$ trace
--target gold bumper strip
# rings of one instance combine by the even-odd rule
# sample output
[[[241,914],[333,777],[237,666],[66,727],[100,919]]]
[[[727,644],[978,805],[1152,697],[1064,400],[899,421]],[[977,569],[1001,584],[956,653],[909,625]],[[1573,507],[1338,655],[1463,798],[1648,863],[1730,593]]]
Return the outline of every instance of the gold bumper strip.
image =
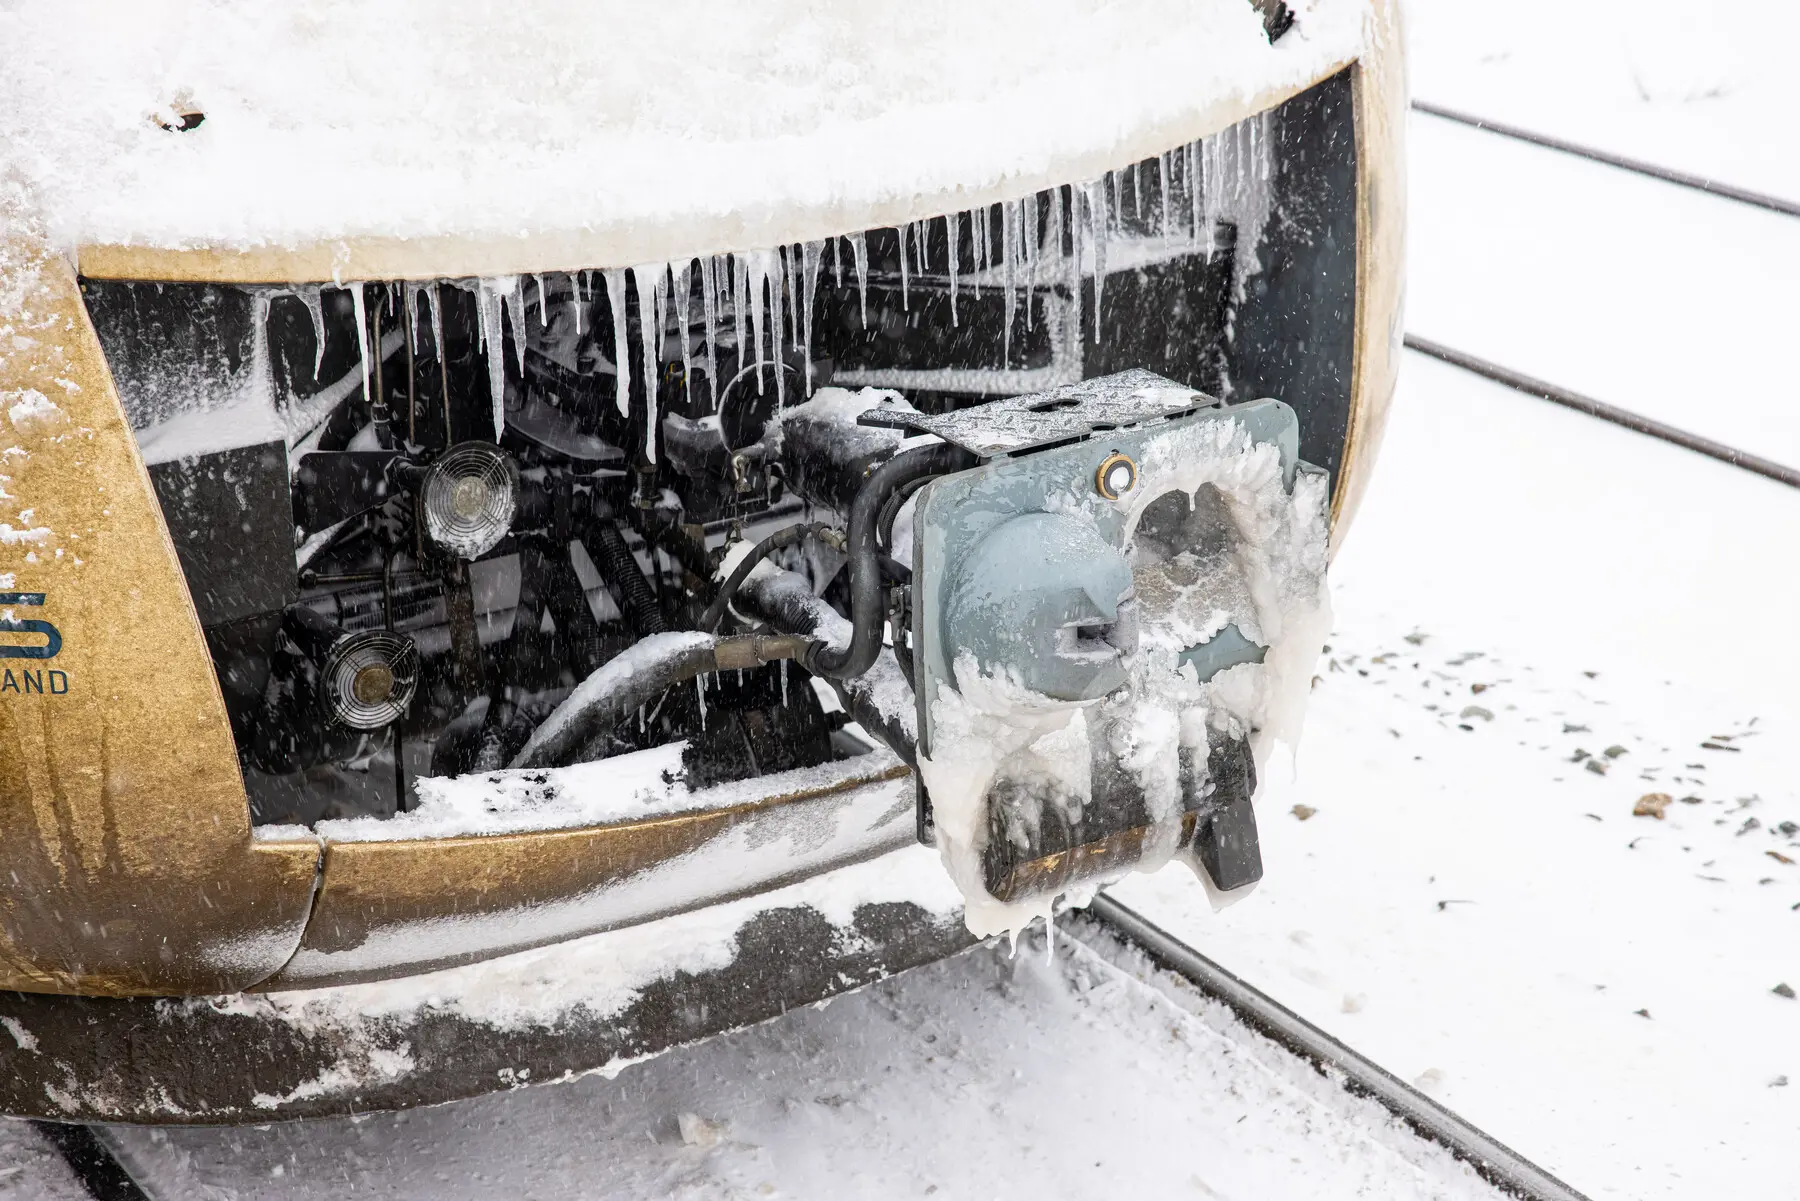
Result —
[[[20,214],[0,212],[13,231],[0,241],[0,592],[32,598],[0,609],[54,628],[57,647],[47,635],[0,634],[10,654],[0,656],[0,988],[109,995],[222,992],[242,989],[274,973],[294,951],[308,912],[319,856],[317,842],[254,843],[232,735],[203,636],[158,505],[68,263],[47,250]]]

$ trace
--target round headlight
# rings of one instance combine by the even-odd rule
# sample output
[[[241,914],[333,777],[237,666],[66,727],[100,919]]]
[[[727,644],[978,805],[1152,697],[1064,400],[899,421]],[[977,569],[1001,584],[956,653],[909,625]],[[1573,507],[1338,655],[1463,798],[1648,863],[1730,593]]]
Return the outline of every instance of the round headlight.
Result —
[[[454,446],[427,468],[419,489],[419,515],[425,537],[436,547],[459,558],[474,560],[498,544],[510,529],[518,508],[519,477],[516,465],[506,453],[491,443],[472,441]]]
[[[405,713],[412,698],[418,674],[418,654],[411,639],[389,631],[379,630],[349,634],[331,646],[320,672],[320,697],[330,719],[355,730],[374,730],[390,724]]]

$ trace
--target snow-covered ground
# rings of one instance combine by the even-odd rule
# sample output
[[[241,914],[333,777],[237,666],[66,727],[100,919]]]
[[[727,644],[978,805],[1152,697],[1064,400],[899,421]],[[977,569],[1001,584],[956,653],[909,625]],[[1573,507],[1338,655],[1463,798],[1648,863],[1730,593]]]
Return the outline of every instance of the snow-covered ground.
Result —
[[[1800,202],[1800,134],[1793,123],[1793,54],[1800,35],[1800,9],[1786,0],[1737,0],[1729,4],[1694,0],[1484,0],[1406,0],[1411,76],[1415,97]]]
[[[726,1039],[678,1051],[628,1070],[615,1081],[595,1078],[422,1111],[248,1130],[115,1133],[115,1146],[155,1197],[332,1198],[364,1194],[435,1201],[516,1196],[534,1199],[808,1197],[1155,1197],[1497,1201],[1498,1195],[1440,1149],[1415,1139],[1372,1102],[1355,1100],[1184,988],[1123,970],[1064,938],[1053,961],[1030,939],[1010,958],[1003,947],[983,948]]]

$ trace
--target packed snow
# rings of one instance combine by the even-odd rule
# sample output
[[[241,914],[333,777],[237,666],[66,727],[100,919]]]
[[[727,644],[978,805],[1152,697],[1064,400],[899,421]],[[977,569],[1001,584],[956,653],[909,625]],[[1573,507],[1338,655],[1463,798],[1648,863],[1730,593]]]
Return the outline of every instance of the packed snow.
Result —
[[[170,246],[291,246],[370,236],[505,241],[562,233],[611,250],[596,262],[539,262],[532,267],[631,266],[688,253],[755,247],[910,221],[1099,174],[1220,129],[1252,98],[1306,85],[1361,53],[1368,37],[1368,0],[1302,0],[1295,30],[1271,47],[1255,8],[1241,0],[1008,0],[971,7],[948,0],[850,5],[672,3],[518,4],[501,16],[479,2],[395,4],[373,28],[364,6],[346,2],[273,9],[207,0],[166,0],[130,6],[42,1],[0,11],[9,69],[0,84],[0,154],[38,197],[55,242]],[[182,131],[175,109],[205,114],[201,125]]]
[[[937,1196],[1098,1198],[1166,1196],[1393,1201],[1497,1201],[1499,1194],[1437,1146],[1419,1140],[1386,1113],[1246,1030],[1227,1012],[1129,954],[1107,955],[1060,937],[1053,953],[1033,939],[1015,956],[988,946],[702,1046],[679,1049],[619,1073],[408,1113],[238,1130],[116,1130],[108,1139],[154,1195],[300,1198],[360,1193],[448,1201],[507,1192],[540,1199]]]

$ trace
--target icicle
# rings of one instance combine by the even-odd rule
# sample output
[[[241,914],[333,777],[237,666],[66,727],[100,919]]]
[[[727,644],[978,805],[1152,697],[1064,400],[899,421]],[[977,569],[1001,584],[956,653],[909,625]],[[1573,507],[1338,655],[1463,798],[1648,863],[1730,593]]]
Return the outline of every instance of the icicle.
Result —
[[[867,328],[866,294],[867,288],[868,259],[865,234],[860,231],[849,236],[853,259],[859,297],[859,306],[863,328]]]
[[[803,278],[800,314],[803,325],[802,351],[805,362],[805,383],[806,395],[810,398],[813,392],[813,373],[811,341],[815,311],[815,291],[823,254],[823,244],[819,242],[809,242],[802,245],[802,260]]]
[[[776,388],[777,415],[785,409],[785,379],[782,367],[784,356],[781,344],[786,296],[785,281],[787,270],[787,249],[784,245],[779,252],[768,252],[766,262],[769,281],[770,312],[768,321],[770,332],[770,356]]]
[[[541,326],[547,327],[549,318],[545,298],[544,287],[541,273],[533,272],[532,277],[535,285],[537,297],[537,305],[539,313]]]
[[[1017,235],[1016,201],[1001,204],[1002,243],[1001,253],[1004,293],[1003,356],[1002,369],[1010,365],[1010,338],[1014,322],[1016,301],[1014,283],[1014,246]]]
[[[1106,205],[1106,190],[1095,181],[1086,185],[1089,234],[1093,249],[1094,277],[1093,327],[1096,344],[1101,341],[1101,299],[1106,270],[1106,249],[1109,238],[1109,220]]]
[[[781,705],[786,709],[788,702],[788,670],[788,660],[784,658],[777,661],[780,685]]]
[[[1077,205],[1078,189],[1072,186],[1067,189],[1069,198],[1065,204],[1063,187],[1053,191],[1052,228],[1052,243],[1060,256],[1066,225],[1070,250],[1064,260],[1066,281],[1069,288],[1072,321],[1068,327],[1079,345],[1082,300],[1081,296],[1080,247],[1078,226],[1074,218]]]
[[[1133,206],[1133,214],[1141,220],[1143,213],[1143,206],[1141,190],[1141,169],[1142,165],[1141,161],[1132,164],[1131,171]]]
[[[692,280],[692,260],[686,260],[674,273],[673,290],[671,295],[683,372],[684,396],[691,410],[692,400],[691,380],[692,368],[689,327]]]
[[[702,305],[707,373],[712,411],[716,412],[718,405],[718,395],[716,345],[717,310],[715,289],[717,260],[712,256],[700,258]]]
[[[707,712],[705,693],[705,677],[703,673],[695,676],[700,723],[702,731],[706,730]]]
[[[584,336],[584,303],[582,295],[580,273],[570,273],[567,277],[571,290],[571,301],[577,338]]]
[[[441,283],[433,281],[430,297],[432,345],[440,365],[440,372],[446,369],[447,356],[444,342],[442,312]]]
[[[841,238],[833,237],[831,241],[834,277],[834,287],[841,290],[843,286],[843,274]]]
[[[1170,236],[1175,224],[1172,213],[1171,162],[1171,155],[1166,151],[1158,158],[1159,182],[1161,191],[1160,232],[1162,237],[1166,238]]]
[[[744,275],[746,287],[744,302],[747,306],[752,341],[748,362],[755,368],[758,396],[764,392],[763,330],[765,325],[763,291],[766,272],[761,253],[744,257]]]
[[[621,415],[628,416],[631,372],[628,338],[626,305],[627,301],[626,274],[624,269],[612,268],[602,272],[611,311],[614,342],[614,361],[616,385],[616,405]]]
[[[1189,142],[1185,148],[1185,160],[1191,224],[1191,240],[1197,243],[1201,235],[1202,209],[1202,195],[1199,168],[1199,142]]]
[[[738,357],[738,368],[740,372],[756,362],[756,358],[746,339],[746,324],[749,320],[748,311],[749,299],[748,264],[744,255],[739,253],[731,256],[730,284],[734,327]],[[757,374],[757,383],[759,395],[761,390],[760,370]]]
[[[497,279],[479,279],[475,284],[479,338],[487,361],[494,429],[494,442],[501,441],[504,429],[504,396],[505,370],[502,313],[517,283],[517,276]]]
[[[983,206],[972,211],[972,251],[973,259],[971,285],[973,294],[979,298],[981,274],[988,268],[988,255],[990,234],[990,212],[988,206]]]
[[[297,294],[306,306],[311,317],[313,330],[315,337],[315,362],[314,373],[316,378],[322,367],[323,352],[325,347],[325,328],[320,284],[299,288]]]
[[[639,298],[640,347],[646,396],[645,421],[645,456],[650,463],[656,463],[656,435],[659,416],[658,405],[659,358],[664,329],[662,305],[668,271],[667,263],[655,263],[631,268]]]
[[[1038,194],[1034,192],[1023,199],[1023,221],[1020,233],[1020,246],[1030,270],[1026,284],[1025,299],[1025,327],[1028,332],[1034,328],[1033,303],[1037,284],[1038,268],[1042,248],[1039,230]]]
[[[914,243],[916,256],[916,272],[921,278],[929,274],[929,220],[921,219],[916,224]]]
[[[957,214],[952,212],[946,214],[944,218],[947,238],[947,253],[951,325],[953,329],[958,325],[956,304],[957,296],[957,275],[959,252],[959,223]]]
[[[798,248],[784,244],[778,248],[778,260],[780,267],[779,294],[787,325],[779,320],[776,325],[778,333],[786,328],[789,346],[798,349],[801,335],[796,304],[798,297],[798,280],[795,254]],[[776,339],[778,361],[785,361],[785,353],[780,350],[780,336]]]
[[[369,354],[367,331],[367,319],[364,293],[362,284],[353,282],[349,286],[352,295],[354,315],[356,324],[359,359],[364,397],[365,401],[372,404],[374,399],[370,394],[371,361]]]
[[[909,279],[909,271],[907,243],[910,225],[902,225],[895,228],[898,238],[899,256],[902,290],[903,311],[909,311],[908,287]]]
[[[1111,210],[1116,213],[1122,211],[1122,198],[1123,180],[1121,171],[1106,171],[1105,178],[1110,189],[1111,201]]]
[[[509,276],[494,282],[506,285],[502,295],[514,338],[516,363],[520,374],[523,375],[526,349],[525,301],[522,276]]]

